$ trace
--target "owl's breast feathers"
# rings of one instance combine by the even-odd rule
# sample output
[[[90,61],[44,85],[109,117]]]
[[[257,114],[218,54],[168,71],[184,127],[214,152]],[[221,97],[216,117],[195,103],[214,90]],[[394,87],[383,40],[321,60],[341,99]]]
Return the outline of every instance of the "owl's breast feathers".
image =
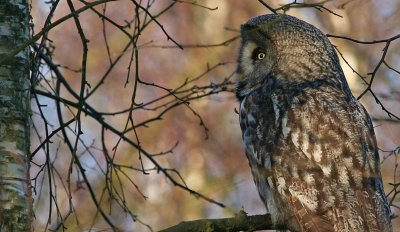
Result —
[[[247,87],[238,85],[238,97],[240,101],[240,123],[242,130],[245,149],[257,187],[261,197],[276,223],[286,223],[293,231],[391,231],[390,222],[390,211],[383,190],[376,141],[371,122],[365,110],[344,87],[333,83],[319,82],[284,87],[269,79],[269,82],[247,88],[246,92],[239,90]]]

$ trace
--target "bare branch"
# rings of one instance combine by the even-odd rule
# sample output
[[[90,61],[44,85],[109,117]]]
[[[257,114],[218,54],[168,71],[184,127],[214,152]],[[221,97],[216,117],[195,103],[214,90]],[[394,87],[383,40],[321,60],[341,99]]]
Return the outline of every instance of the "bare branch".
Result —
[[[160,232],[178,232],[185,231],[200,232],[207,231],[211,232],[224,231],[244,231],[267,230],[283,230],[287,228],[283,225],[276,225],[271,222],[271,218],[270,214],[248,216],[242,209],[236,216],[231,218],[211,219],[203,219],[192,221],[182,222],[176,225],[166,229],[161,230]]]

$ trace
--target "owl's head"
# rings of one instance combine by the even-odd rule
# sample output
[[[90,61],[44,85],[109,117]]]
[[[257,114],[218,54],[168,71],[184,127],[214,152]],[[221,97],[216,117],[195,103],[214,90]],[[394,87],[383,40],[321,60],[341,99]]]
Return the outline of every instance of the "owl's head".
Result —
[[[241,26],[241,33],[242,39],[238,63],[239,85],[238,94],[243,96],[255,89],[261,86],[265,85],[265,81],[271,79],[279,85],[296,85],[307,82],[323,79],[334,82],[345,82],[344,76],[342,71],[336,54],[333,47],[325,35],[319,30],[313,26],[303,21],[291,16],[280,14],[269,14],[256,17]]]

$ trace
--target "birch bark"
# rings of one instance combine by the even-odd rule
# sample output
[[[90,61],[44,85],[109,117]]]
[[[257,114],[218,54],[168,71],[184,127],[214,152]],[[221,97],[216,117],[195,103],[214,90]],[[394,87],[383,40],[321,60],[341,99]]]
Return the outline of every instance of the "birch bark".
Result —
[[[31,223],[31,194],[29,174],[29,163],[30,129],[29,125],[30,103],[29,68],[29,48],[27,48],[13,57],[4,58],[14,50],[29,39],[29,8],[27,0],[1,0],[0,5],[0,114],[0,231],[29,231]]]

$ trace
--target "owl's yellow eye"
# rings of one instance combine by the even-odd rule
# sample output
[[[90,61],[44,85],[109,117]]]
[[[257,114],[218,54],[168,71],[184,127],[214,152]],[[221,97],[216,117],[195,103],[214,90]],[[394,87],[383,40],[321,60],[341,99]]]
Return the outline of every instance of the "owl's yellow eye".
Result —
[[[258,53],[257,58],[259,60],[261,60],[265,58],[266,56],[266,54],[261,52],[262,53]]]
[[[262,59],[266,58],[266,54],[265,51],[267,50],[261,47],[258,47],[254,49],[251,56],[253,60],[264,60]]]

